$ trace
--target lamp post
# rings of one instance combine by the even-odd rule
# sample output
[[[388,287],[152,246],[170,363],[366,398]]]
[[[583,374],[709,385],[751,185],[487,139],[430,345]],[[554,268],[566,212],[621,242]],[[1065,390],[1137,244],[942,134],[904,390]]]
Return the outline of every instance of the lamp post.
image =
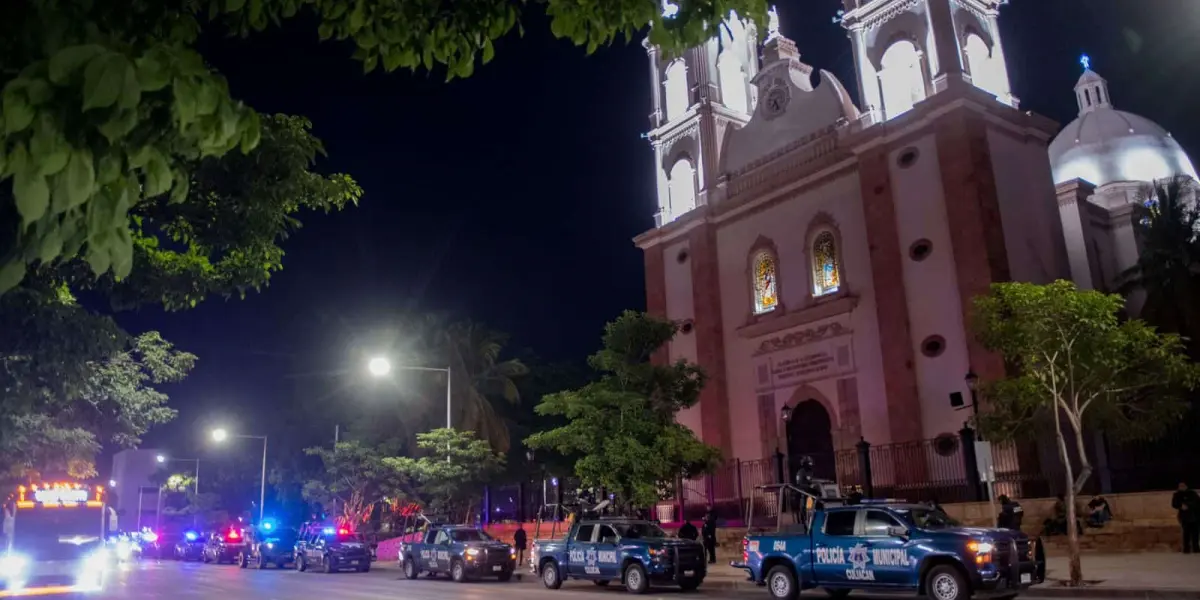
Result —
[[[387,358],[381,357],[373,357],[368,364],[368,369],[372,376],[379,378],[389,375],[392,370],[405,371],[416,371],[445,373],[447,377],[446,392],[446,429],[452,428],[452,407],[451,403],[452,393],[452,385],[451,370],[449,366],[444,368],[413,366],[393,366]]]
[[[964,378],[971,395],[971,405],[975,423],[976,437],[976,441],[984,441],[978,431],[979,427],[978,421],[979,411],[977,393],[979,378],[977,374],[970,368]]]
[[[260,491],[260,509],[259,522],[263,523],[265,512],[265,494],[266,472],[267,446],[267,436],[231,434],[227,432],[224,428],[218,428],[213,430],[211,434],[214,441],[220,444],[229,438],[252,439],[261,439],[263,444],[262,465]]]

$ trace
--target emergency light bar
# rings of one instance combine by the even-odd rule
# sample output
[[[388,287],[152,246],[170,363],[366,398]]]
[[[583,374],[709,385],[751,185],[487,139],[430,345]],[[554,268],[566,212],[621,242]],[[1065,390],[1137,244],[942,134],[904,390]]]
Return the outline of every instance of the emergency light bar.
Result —
[[[890,498],[885,498],[883,499],[864,499],[860,501],[860,504],[904,504],[908,502],[904,499]]]

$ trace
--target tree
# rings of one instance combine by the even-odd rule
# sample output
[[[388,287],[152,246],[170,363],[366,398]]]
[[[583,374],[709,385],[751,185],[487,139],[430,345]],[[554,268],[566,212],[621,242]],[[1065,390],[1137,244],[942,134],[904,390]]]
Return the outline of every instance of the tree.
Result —
[[[216,25],[243,36],[302,14],[317,25],[320,37],[353,41],[365,71],[445,67],[448,78],[470,76],[478,56],[485,63],[493,59],[495,42],[517,28],[523,0],[482,0],[467,2],[312,0],[134,0],[119,2],[14,0],[5,4],[0,22],[0,79],[4,128],[0,140],[0,182],[12,179],[11,196],[0,201],[0,210],[18,218],[0,245],[0,294],[21,282],[28,266],[85,257],[93,274],[126,278],[133,267],[137,234],[126,215],[147,200],[165,196],[178,203],[188,196],[191,182],[186,165],[210,157],[220,157],[238,147],[243,154],[257,147],[262,135],[260,115],[231,98],[225,79],[209,68],[193,48],[202,27]],[[664,7],[660,0],[543,0],[537,3],[549,16],[553,34],[593,50],[623,34],[627,39],[650,23],[650,41],[676,51],[716,36],[731,10],[753,17],[765,31],[766,0],[677,0]]]
[[[422,501],[430,511],[454,519],[461,517],[461,522],[467,522],[481,495],[482,487],[492,475],[500,470],[504,462],[503,455],[495,452],[487,441],[476,439],[473,432],[444,428],[418,434],[418,447],[429,454],[420,458],[402,457],[385,458],[384,462],[397,471],[416,480]]]
[[[154,386],[182,380],[194,365],[196,356],[176,350],[155,331],[130,337],[110,319],[84,310],[64,286],[53,288],[22,288],[0,298],[0,369],[0,460],[19,475],[26,471],[64,471],[73,476],[86,477],[94,474],[94,458],[104,443],[133,448],[150,427],[172,420],[176,412],[166,406],[168,397]]]
[[[980,428],[990,439],[1007,440],[1041,431],[1037,424],[1052,424],[1059,458],[1065,470],[1067,523],[1076,523],[1075,498],[1092,473],[1086,449],[1086,434],[1096,430],[1122,438],[1154,438],[1181,415],[1185,406],[1179,396],[1200,381],[1200,369],[1187,359],[1179,335],[1159,333],[1139,320],[1122,320],[1118,317],[1124,303],[1120,296],[1079,290],[1071,282],[1059,281],[1051,284],[995,283],[987,295],[976,298],[973,325],[983,346],[1001,355],[1009,367],[1008,376],[986,382]],[[1082,576],[1076,527],[1067,526],[1071,585],[1079,585]]]
[[[1133,224],[1139,245],[1138,262],[1121,274],[1119,290],[1126,295],[1137,290],[1145,291],[1145,300],[1139,316],[1163,330],[1183,335],[1193,357],[1198,355],[1200,339],[1200,209],[1194,201],[1195,183],[1190,177],[1179,176],[1145,186],[1132,214]]]
[[[454,423],[458,429],[476,432],[498,452],[505,453],[510,449],[509,425],[493,404],[493,399],[516,405],[522,400],[516,381],[529,372],[527,367],[517,359],[502,360],[501,355],[507,340],[507,335],[470,321],[464,321],[450,324],[445,330],[443,336],[454,380],[451,390],[458,409]]]
[[[397,495],[401,487],[400,473],[385,461],[386,457],[377,450],[363,445],[355,441],[337,443],[334,449],[315,447],[306,449],[304,453],[320,458],[323,467],[318,477],[307,482],[302,491],[306,501],[318,503],[327,510],[336,506],[341,510],[338,521],[344,523],[361,524],[367,522],[375,505],[387,497]]]
[[[678,478],[693,478],[712,471],[720,459],[719,450],[698,440],[693,432],[675,421],[678,411],[696,405],[706,378],[701,368],[682,360],[661,366],[650,359],[676,335],[676,324],[642,313],[627,311],[606,327],[601,350],[588,359],[592,368],[602,373],[599,380],[581,388],[546,396],[536,409],[539,415],[562,416],[568,424],[527,437],[526,445],[578,456],[574,470],[585,486],[602,487],[617,493],[624,502],[647,507],[659,501],[659,490],[673,485]]]

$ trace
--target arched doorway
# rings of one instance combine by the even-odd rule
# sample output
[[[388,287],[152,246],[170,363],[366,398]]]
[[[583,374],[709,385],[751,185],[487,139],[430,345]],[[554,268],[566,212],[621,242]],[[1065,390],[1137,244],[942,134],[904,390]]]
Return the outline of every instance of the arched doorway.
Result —
[[[837,480],[835,453],[832,434],[832,423],[829,413],[819,401],[810,399],[800,402],[792,408],[786,427],[789,471],[789,481],[794,481],[802,456],[811,456],[814,464],[814,478]]]

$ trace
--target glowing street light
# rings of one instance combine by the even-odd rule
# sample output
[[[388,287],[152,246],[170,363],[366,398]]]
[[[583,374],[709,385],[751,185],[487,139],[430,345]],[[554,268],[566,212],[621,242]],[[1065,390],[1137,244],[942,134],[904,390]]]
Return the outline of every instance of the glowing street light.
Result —
[[[115,488],[117,485],[117,481],[113,479],[109,479],[109,484],[110,488]]]
[[[368,364],[368,369],[371,374],[376,377],[382,377],[388,375],[391,371],[391,366],[390,361],[383,357],[373,357]]]
[[[211,434],[213,440],[217,442],[224,442],[228,437],[228,433],[224,428],[219,428],[213,430]]]
[[[166,457],[160,454],[156,456],[156,461],[161,464],[166,462]]]

